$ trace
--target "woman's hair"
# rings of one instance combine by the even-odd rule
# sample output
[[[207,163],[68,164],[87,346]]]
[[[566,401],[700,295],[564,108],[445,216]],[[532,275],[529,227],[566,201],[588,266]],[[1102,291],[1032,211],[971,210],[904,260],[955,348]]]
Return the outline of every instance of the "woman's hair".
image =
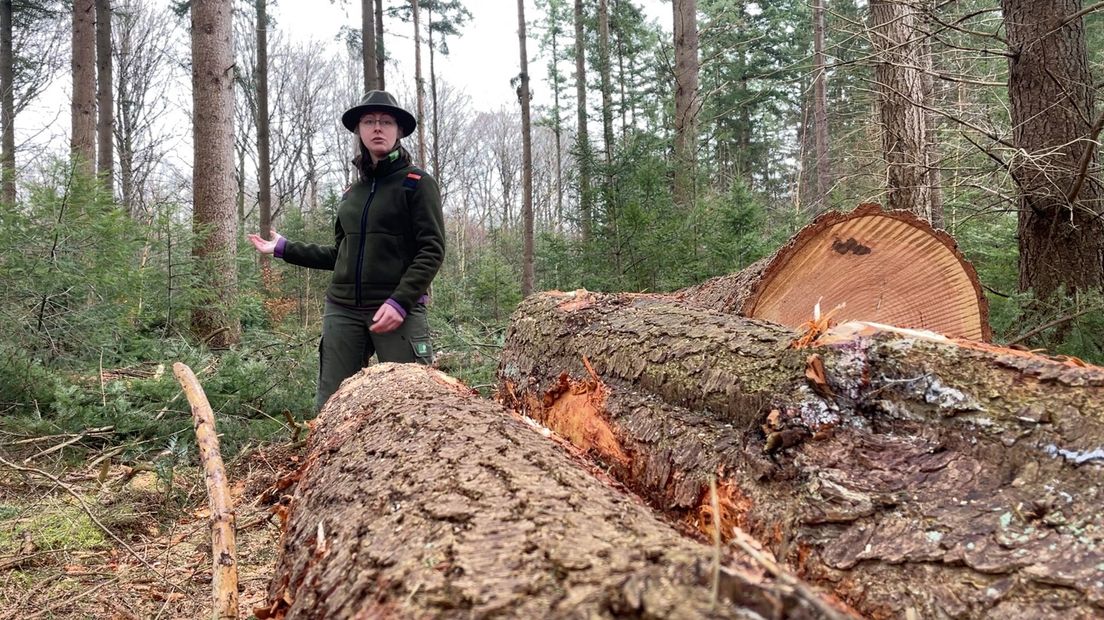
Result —
[[[352,162],[362,177],[367,177],[371,175],[374,167],[370,154],[364,144],[360,141],[359,148],[359,153],[353,158]],[[411,154],[401,143],[401,138],[396,141],[395,147],[399,152],[400,157],[408,161],[414,160]]]

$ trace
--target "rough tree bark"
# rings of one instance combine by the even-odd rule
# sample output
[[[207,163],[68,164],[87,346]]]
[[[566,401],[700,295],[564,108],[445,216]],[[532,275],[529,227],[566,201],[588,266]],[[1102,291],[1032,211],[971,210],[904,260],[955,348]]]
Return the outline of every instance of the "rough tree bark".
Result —
[[[529,618],[694,617],[824,617],[828,604],[804,587],[782,586],[741,553],[728,556],[717,573],[719,601],[712,606],[712,547],[687,539],[630,496],[595,477],[557,445],[538,434],[534,428],[437,371],[420,366],[385,364],[369,368],[345,382],[321,413],[312,432],[294,496],[287,509],[282,549],[269,590],[271,606],[255,611],[258,618],[493,617]]]
[[[237,299],[236,243],[238,238],[234,196],[234,98],[232,74],[234,65],[232,47],[231,6],[218,0],[193,0],[191,12],[193,111],[193,183],[194,191],[193,224],[195,231],[192,253],[199,263],[201,283],[209,298],[197,301],[192,310],[191,322],[194,333],[213,347],[225,348],[240,338],[240,323],[232,311]]]
[[[424,80],[422,72],[421,55],[420,13],[419,0],[410,0],[411,5],[414,34],[415,79],[416,93],[417,137],[418,135],[417,164],[424,167],[426,160],[425,127],[425,97]]]
[[[362,24],[362,55],[364,88],[365,92],[382,88],[379,84],[377,62],[376,30],[374,8],[372,0],[361,0]]]
[[[1009,48],[1009,94],[1016,156],[1010,162],[1010,171],[1019,188],[1019,282],[1021,291],[1033,290],[1037,299],[1047,299],[1064,286],[1066,292],[1098,290],[1104,285],[1104,223],[1101,219],[1103,189],[1092,165],[1098,146],[1091,126],[1098,117],[1093,104],[1094,81],[1089,66],[1083,17],[1068,21],[1064,17],[1078,14],[1082,0],[1001,0]]]
[[[673,198],[675,206],[688,209],[693,206],[693,185],[695,177],[696,159],[697,116],[700,110],[701,102],[698,91],[699,85],[699,41],[697,23],[697,0],[674,0],[673,5],[673,42],[675,58],[675,114],[673,119],[675,138],[674,148],[675,160]]]
[[[813,7],[814,54],[813,58],[814,86],[813,116],[816,172],[816,194],[815,213],[820,213],[830,208],[829,193],[832,182],[828,143],[827,86],[827,63],[824,51],[825,47],[826,13],[825,0],[814,0]]]
[[[71,106],[71,155],[78,171],[90,178],[95,174],[96,149],[96,79],[95,0],[75,0],[73,7],[73,17],[71,63],[73,84]]]
[[[112,42],[112,9],[110,0],[95,0],[95,15],[96,19],[95,34],[97,90],[97,173],[107,192],[113,195],[114,169],[114,122]]]
[[[530,100],[531,99],[526,40],[526,28],[524,8],[524,0],[517,1],[519,52],[519,85],[517,91],[521,112],[522,136],[522,168],[523,190],[522,218],[523,222],[523,261],[521,279],[521,291],[523,296],[531,295],[534,289],[535,273],[534,264],[535,260],[533,194],[533,167]]]
[[[574,48],[575,54],[576,115],[577,119],[576,134],[576,156],[579,178],[580,236],[583,243],[590,240],[592,234],[593,206],[591,191],[591,157],[588,124],[584,26],[585,18],[583,0],[575,0],[573,14],[575,38]]]
[[[604,463],[612,474],[673,517],[700,524],[710,476],[719,475],[724,533],[736,525],[753,535],[807,579],[829,588],[869,618],[1090,618],[1104,613],[1104,521],[1100,470],[1104,457],[1104,369],[1079,367],[978,343],[963,346],[850,326],[811,351],[789,348],[797,334],[773,324],[689,308],[664,298],[639,295],[603,296],[582,291],[572,294],[541,294],[524,301],[513,319],[500,365],[500,390],[508,404],[541,421]]]
[[[924,102],[923,79],[918,65],[923,47],[918,37],[920,21],[916,4],[919,0],[870,0],[872,48],[878,53],[875,74],[886,172],[887,206],[892,209],[908,210],[931,222],[931,197],[927,164],[926,116],[922,106]]]
[[[15,108],[14,103],[13,33],[13,0],[0,0],[0,199],[4,204],[13,205],[16,199],[16,169],[14,127]]]

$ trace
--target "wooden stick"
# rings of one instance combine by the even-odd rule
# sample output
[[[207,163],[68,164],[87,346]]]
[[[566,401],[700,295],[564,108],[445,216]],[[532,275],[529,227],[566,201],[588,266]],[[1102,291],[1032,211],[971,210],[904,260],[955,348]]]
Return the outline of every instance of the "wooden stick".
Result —
[[[223,461],[220,453],[213,412],[202,388],[193,372],[187,365],[178,362],[173,364],[173,371],[190,404],[200,457],[203,464],[211,514],[213,607],[211,618],[215,620],[238,619],[238,580],[236,560],[235,519]]]

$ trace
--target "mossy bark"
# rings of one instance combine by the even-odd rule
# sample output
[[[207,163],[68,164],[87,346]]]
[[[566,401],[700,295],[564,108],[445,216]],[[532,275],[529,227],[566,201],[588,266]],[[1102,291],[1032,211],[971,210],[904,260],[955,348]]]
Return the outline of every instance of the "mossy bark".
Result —
[[[768,323],[683,306],[662,297],[581,293],[536,295],[523,303],[512,321],[499,371],[502,400],[571,439],[661,511],[707,530],[712,528],[708,477],[720,478],[722,535],[743,527],[804,577],[832,590],[869,618],[1099,617],[1104,611],[1104,526],[1101,466],[1104,462],[1104,370],[978,345],[961,346],[881,333],[835,340],[830,346],[801,350],[790,348],[797,334]]]
[[[489,617],[532,618],[674,617],[731,618],[821,618],[797,588],[777,582],[743,554],[727,554],[720,570],[717,604],[711,595],[713,548],[683,536],[633,497],[594,476],[578,460],[495,403],[475,397],[466,388],[438,372],[418,365],[386,365],[369,368],[345,382],[321,413],[309,439],[308,455],[288,511],[282,550],[270,588],[271,606],[256,612],[260,618]]]

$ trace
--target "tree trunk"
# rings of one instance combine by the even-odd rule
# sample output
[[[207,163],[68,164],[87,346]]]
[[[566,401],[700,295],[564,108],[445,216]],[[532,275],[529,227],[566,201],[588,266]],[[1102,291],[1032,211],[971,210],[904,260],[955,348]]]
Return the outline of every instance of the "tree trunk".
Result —
[[[428,5],[427,10],[427,46],[429,54],[430,98],[432,118],[431,138],[432,142],[432,173],[440,186],[445,185],[440,173],[440,132],[437,84],[435,69],[435,52],[433,34],[433,5]]]
[[[612,189],[612,172],[611,168],[613,149],[613,114],[610,52],[609,18],[608,0],[598,0],[598,68],[600,77],[602,109],[602,119],[604,146],[605,150],[606,178],[605,190],[607,203]]]
[[[566,438],[672,518],[704,527],[710,476],[718,476],[722,533],[746,530],[806,578],[825,586],[868,618],[1089,618],[1104,612],[1102,490],[1098,482],[1104,442],[1104,369],[1083,367],[977,343],[897,334],[865,324],[849,323],[804,351],[790,347],[798,334],[773,324],[688,308],[656,295],[605,296],[580,291],[530,296],[515,314],[501,359],[499,391],[508,403]]]
[[[699,74],[697,16],[697,0],[674,0],[673,4],[673,30],[675,65],[675,112],[674,121],[675,143],[674,180],[673,197],[675,206],[689,209],[693,204],[693,188],[696,164],[696,134],[697,116],[700,106],[698,90],[699,84]]]
[[[529,79],[526,40],[526,28],[524,8],[524,0],[518,0],[517,6],[518,22],[519,56],[520,69],[518,93],[522,116],[522,151],[523,201],[522,209],[523,229],[523,260],[521,280],[521,292],[524,297],[533,293],[535,276],[534,269],[535,255],[534,246],[533,177],[533,168]]]
[[[931,199],[926,150],[926,114],[921,106],[924,102],[923,80],[919,66],[922,46],[919,40],[919,18],[915,3],[920,0],[870,0],[873,47],[877,54],[875,73],[882,132],[883,155],[886,165],[887,207],[896,210],[908,210],[931,222]]]
[[[191,11],[194,160],[193,165],[193,184],[194,190],[193,223],[195,238],[192,252],[197,262],[199,282],[206,299],[197,300],[192,312],[191,320],[193,332],[212,347],[221,348],[237,342],[241,325],[232,311],[238,301],[236,266],[237,220],[234,208],[234,150],[232,21],[231,6],[218,0],[193,0]]]
[[[281,553],[269,590],[270,607],[254,611],[258,618],[438,618],[477,617],[545,618],[670,617],[723,618],[733,617],[822,618],[810,608],[824,600],[798,596],[805,588],[783,587],[742,554],[728,554],[716,575],[718,598],[712,605],[710,588],[713,547],[686,539],[635,501],[599,479],[529,425],[437,371],[413,365],[384,364],[367,369],[346,382],[319,416],[287,515]]]
[[[827,64],[824,52],[825,44],[825,0],[814,0],[813,8],[814,54],[813,62],[814,86],[813,119],[814,130],[816,181],[816,196],[814,212],[818,214],[830,208],[829,193],[832,184],[831,167],[828,143],[829,132],[827,110]]]
[[[95,174],[96,156],[96,47],[95,21],[96,7],[95,0],[75,0],[73,6],[72,52],[71,65],[73,82],[71,110],[72,114],[71,137],[71,151],[74,165],[78,171],[90,178]]]
[[[382,0],[375,0],[376,55],[378,88],[381,90],[386,90],[385,79],[385,63],[386,57],[384,39],[383,12]]]
[[[925,149],[926,165],[931,196],[931,216],[930,221],[933,227],[946,230],[942,184],[942,174],[941,143],[938,132],[940,116],[935,110],[938,104],[935,60],[933,36],[922,41],[921,56],[923,60],[922,80],[925,103],[927,107],[924,111],[926,140]],[[934,18],[935,10],[934,0],[922,0],[923,25],[926,31],[935,32],[940,26]]]
[[[362,20],[362,55],[364,88],[365,92],[382,88],[379,84],[377,62],[376,29],[374,17],[374,9],[372,0],[361,0]]]
[[[114,167],[114,152],[113,147],[114,123],[112,41],[112,9],[110,0],[95,0],[96,18],[95,36],[96,40],[97,78],[98,93],[97,98],[97,146],[98,150],[97,163],[97,173],[107,192],[113,195]]]
[[[16,164],[15,155],[14,120],[15,115],[14,100],[13,18],[12,0],[0,0],[0,201],[8,205],[14,205],[16,200],[15,168]]]
[[[1104,224],[1101,220],[1103,190],[1091,170],[1097,144],[1090,128],[1096,116],[1093,105],[1093,79],[1088,65],[1083,18],[1064,23],[1062,16],[1076,14],[1081,7],[1081,0],[1001,0],[1010,51],[1009,93],[1015,149],[1022,154],[1013,160],[1011,171],[1019,189],[1019,282],[1021,291],[1033,291],[1037,299],[1046,299],[1064,287],[1067,293],[1100,289],[1104,282]]]
[[[424,167],[426,159],[424,122],[425,116],[424,112],[425,108],[424,81],[421,62],[421,45],[419,0],[411,0],[414,34],[415,79],[416,91],[418,146],[418,165]]]
[[[576,139],[576,154],[579,177],[579,199],[581,226],[581,239],[584,244],[590,240],[592,234],[593,212],[591,190],[591,152],[589,139],[587,99],[583,0],[574,0],[574,21],[575,41],[577,134]]]
[[[271,239],[272,219],[270,136],[270,129],[268,97],[267,14],[267,0],[256,0],[256,10],[257,30],[256,34],[257,52],[257,59],[255,81],[257,92],[257,112],[258,190],[259,232],[264,239]],[[262,269],[270,264],[269,255],[260,254]]]

